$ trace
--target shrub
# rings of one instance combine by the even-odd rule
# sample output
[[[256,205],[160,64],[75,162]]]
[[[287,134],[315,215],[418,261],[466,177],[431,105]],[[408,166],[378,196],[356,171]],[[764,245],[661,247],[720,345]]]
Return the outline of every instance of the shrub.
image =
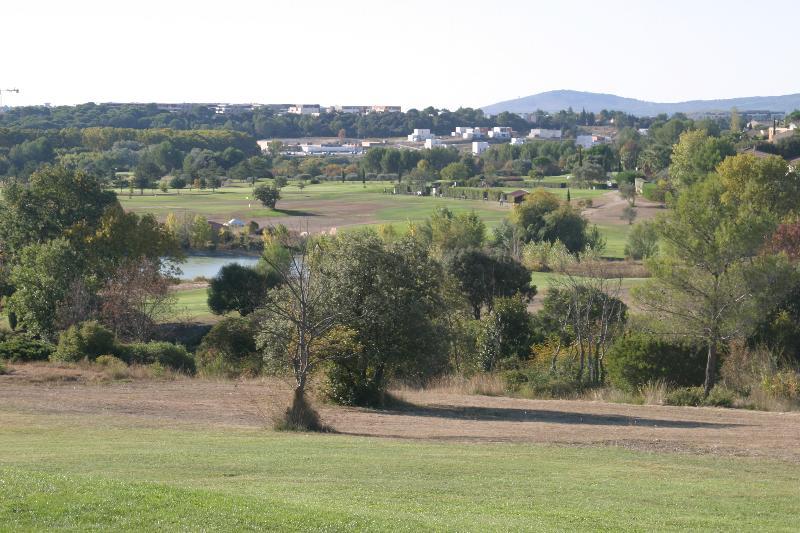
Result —
[[[100,355],[95,361],[96,364],[104,369],[106,375],[113,380],[129,378],[130,374],[128,365],[120,359],[112,355]]]
[[[789,369],[777,371],[770,375],[765,375],[762,379],[762,389],[773,396],[779,398],[794,400],[800,399],[800,375],[796,371]]]
[[[734,392],[722,386],[716,385],[705,399],[703,404],[708,406],[725,407],[733,407],[735,396]]]
[[[554,374],[532,366],[527,368],[507,371],[502,374],[505,389],[509,392],[525,396],[544,398],[559,398],[574,397],[584,390],[584,385],[561,373]]]
[[[243,373],[256,374],[260,371],[262,359],[256,348],[255,339],[255,329],[251,321],[239,318],[226,318],[217,323],[203,338],[196,354],[197,363],[202,372],[212,375],[238,375]]]
[[[95,363],[100,366],[105,367],[123,366],[127,366],[127,364],[116,356],[106,354],[108,355],[102,355],[96,358]]]
[[[50,344],[42,341],[31,339],[22,335],[13,335],[0,342],[0,359],[6,360],[12,362],[47,361],[51,355],[54,347]]]
[[[196,369],[194,358],[188,352],[185,347],[167,342],[151,342],[147,343],[135,343],[124,345],[120,355],[129,364],[142,364],[147,365],[158,364],[164,367],[188,373],[194,373]]]
[[[702,387],[684,387],[682,388],[675,389],[667,393],[664,399],[664,403],[667,405],[680,406],[700,406],[703,402],[704,391]]]
[[[627,258],[638,260],[656,256],[659,249],[658,242],[658,233],[655,224],[649,221],[645,221],[635,225],[629,234],[628,238],[624,251]]]
[[[114,353],[118,350],[114,334],[109,330],[95,321],[88,321],[78,325],[73,325],[59,335],[58,346],[51,356],[51,360],[75,362],[85,358],[92,360],[103,354]]]
[[[343,365],[331,364],[327,367],[324,395],[333,402],[341,405],[360,406],[366,405],[381,406],[386,403],[386,382],[374,379],[375,375],[370,375],[371,369],[366,376]]]
[[[666,191],[654,183],[644,183],[642,189],[642,196],[648,200],[655,202],[664,203],[666,200]]]
[[[6,374],[7,372],[5,365],[1,359],[0,361],[0,375]]]
[[[708,397],[704,397],[704,391],[703,387],[687,387],[675,389],[667,393],[664,399],[665,405],[682,406],[703,406],[732,407],[735,399],[734,393],[725,387],[717,386],[709,393]]]
[[[606,356],[606,367],[608,379],[616,386],[628,390],[636,390],[651,381],[662,380],[674,386],[696,386],[704,381],[706,358],[702,349],[684,344],[672,342],[643,334],[629,334],[617,339]]]

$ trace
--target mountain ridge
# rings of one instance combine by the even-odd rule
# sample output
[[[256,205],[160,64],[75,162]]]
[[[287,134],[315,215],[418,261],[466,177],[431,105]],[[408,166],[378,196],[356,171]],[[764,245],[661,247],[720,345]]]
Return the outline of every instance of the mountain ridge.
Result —
[[[795,109],[800,109],[800,93],[774,96],[753,96],[723,99],[701,100],[691,100],[679,102],[654,102],[624,97],[612,94],[570,90],[553,90],[511,100],[504,101],[481,107],[484,112],[493,115],[506,111],[514,113],[529,113],[540,109],[549,112],[555,112],[572,107],[576,112],[584,109],[588,112],[598,112],[604,109],[611,111],[620,111],[637,116],[653,116],[663,113],[670,115],[680,112],[685,113],[695,113],[728,111],[735,106],[740,111],[757,110],[781,112],[789,112]]]

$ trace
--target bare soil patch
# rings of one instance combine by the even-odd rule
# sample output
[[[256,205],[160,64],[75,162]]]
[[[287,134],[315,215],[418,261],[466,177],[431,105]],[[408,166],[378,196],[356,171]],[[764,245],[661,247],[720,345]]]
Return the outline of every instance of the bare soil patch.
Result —
[[[592,224],[615,225],[625,225],[628,223],[621,219],[622,212],[628,202],[621,197],[618,191],[611,191],[593,199],[593,207],[582,211],[583,216]],[[660,213],[665,211],[663,204],[649,201],[641,197],[636,198],[635,206],[637,213],[636,221],[650,220],[656,217]]]
[[[390,438],[472,442],[510,442],[589,446],[610,445],[657,452],[663,451],[721,455],[766,457],[800,462],[800,413],[771,413],[728,409],[630,405],[587,401],[531,400],[425,391],[403,391],[400,396],[409,406],[387,410],[377,410],[318,405],[323,422],[343,434]],[[63,373],[63,379],[53,379],[54,370],[42,381],[34,376],[44,370],[26,365],[11,365],[12,374],[0,377],[0,421],[4,413],[37,413],[63,415],[107,415],[120,424],[171,426],[187,424],[220,427],[265,427],[270,425],[271,417],[288,405],[291,390],[289,383],[276,379],[229,381],[191,379],[97,382],[90,375],[73,369]]]

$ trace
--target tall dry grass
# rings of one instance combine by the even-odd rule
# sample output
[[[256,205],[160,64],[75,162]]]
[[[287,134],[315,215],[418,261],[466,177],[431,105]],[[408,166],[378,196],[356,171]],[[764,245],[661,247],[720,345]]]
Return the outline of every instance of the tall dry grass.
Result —
[[[406,384],[397,384],[390,388],[395,393],[427,391],[437,393],[475,395],[498,396],[506,395],[507,393],[502,377],[497,374],[479,373],[469,377],[457,375],[448,375],[437,378],[422,386],[417,386]]]

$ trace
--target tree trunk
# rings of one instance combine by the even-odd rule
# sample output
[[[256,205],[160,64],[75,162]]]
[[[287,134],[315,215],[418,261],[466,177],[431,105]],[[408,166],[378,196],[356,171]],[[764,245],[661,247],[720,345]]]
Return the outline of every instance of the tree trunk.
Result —
[[[717,342],[712,340],[709,344],[704,386],[704,395],[707,397],[715,385],[717,361]]]

